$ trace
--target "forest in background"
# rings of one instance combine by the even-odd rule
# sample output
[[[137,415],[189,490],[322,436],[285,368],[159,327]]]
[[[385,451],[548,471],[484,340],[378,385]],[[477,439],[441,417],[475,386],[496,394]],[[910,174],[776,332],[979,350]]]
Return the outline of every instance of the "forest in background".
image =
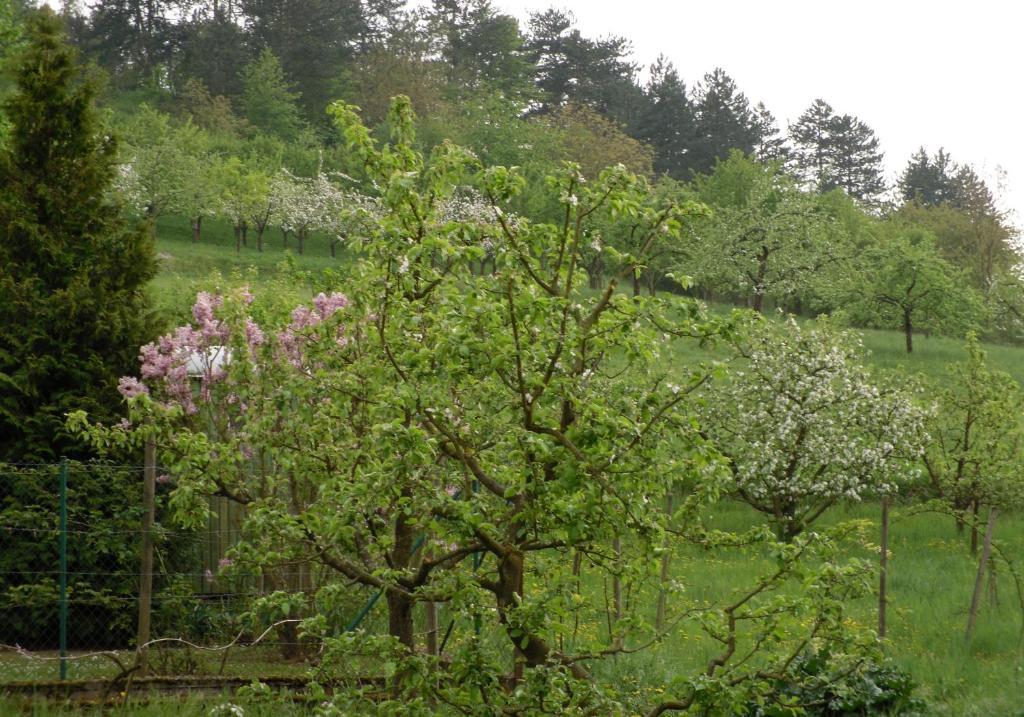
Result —
[[[268,227],[301,254],[310,235],[336,249],[359,232],[359,210],[372,211],[374,195],[328,120],[327,106],[338,99],[360,107],[363,119],[381,137],[387,132],[389,99],[406,94],[417,114],[416,144],[426,152],[446,141],[472,149],[485,165],[520,166],[530,185],[517,201],[516,212],[534,219],[552,220],[560,208],[546,196],[541,178],[569,159],[591,180],[605,167],[620,163],[656,184],[659,192],[684,195],[708,205],[713,213],[637,270],[634,288],[687,290],[703,298],[806,314],[837,313],[855,325],[903,330],[911,351],[914,331],[960,336],[971,327],[991,339],[1017,342],[1024,326],[1024,285],[1019,274],[1018,232],[979,173],[944,150],[915,152],[892,187],[885,182],[881,142],[864,119],[835,112],[825,99],[817,99],[791,126],[782,128],[765,104],[748,97],[724,69],[714,68],[701,78],[683,78],[664,56],[642,73],[627,37],[586,37],[568,13],[551,8],[522,23],[487,0],[435,0],[417,7],[399,0],[102,0],[90,3],[63,2],[61,14],[71,41],[106,80],[102,103],[121,143],[124,172],[119,190],[145,216],[177,215],[190,220],[194,239],[201,242],[203,218],[217,217],[233,224],[239,246],[261,249]],[[16,47],[27,0],[6,0],[0,35],[4,55]],[[599,256],[589,266],[595,287],[603,283]],[[605,240],[625,250],[629,240],[609,235]]]

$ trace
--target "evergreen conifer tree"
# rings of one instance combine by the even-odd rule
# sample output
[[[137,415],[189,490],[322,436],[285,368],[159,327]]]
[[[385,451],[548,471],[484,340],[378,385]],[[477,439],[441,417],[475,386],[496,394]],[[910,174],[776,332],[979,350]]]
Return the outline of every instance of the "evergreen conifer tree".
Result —
[[[644,103],[634,124],[632,135],[650,145],[655,151],[654,170],[660,174],[664,173],[674,178],[684,180],[691,179],[691,150],[694,144],[696,131],[694,110],[687,95],[686,87],[674,65],[661,55],[650,69],[650,78],[644,90]]]
[[[694,93],[693,103],[696,111],[697,138],[692,151],[691,164],[692,172],[705,174],[710,173],[718,161],[726,159],[732,150],[737,149],[746,155],[752,154],[759,146],[761,139],[761,125],[745,94],[740,91],[735,81],[723,69],[719,68],[707,74]]]
[[[26,49],[13,66],[16,91],[3,105],[11,126],[9,140],[0,151],[0,461],[51,460],[61,455],[82,456],[85,450],[64,431],[64,415],[80,408],[105,421],[117,417],[121,400],[116,390],[119,377],[131,370],[141,345],[157,330],[149,315],[145,286],[156,272],[153,243],[145,227],[129,225],[109,191],[117,171],[116,142],[101,125],[93,104],[96,88],[81,76],[73,52],[63,40],[60,20],[46,8],[34,14],[28,22]]]
[[[924,206],[937,206],[951,201],[955,196],[957,167],[953,162],[949,154],[941,147],[933,157],[922,147],[912,155],[899,179],[897,184],[900,195],[905,202],[915,201]]]
[[[867,204],[875,204],[885,189],[882,161],[883,155],[879,148],[879,142],[872,129],[856,117],[848,114],[838,116],[827,102],[817,98],[790,128],[790,137],[795,149],[796,172],[811,186],[822,193],[841,187],[850,197]]]

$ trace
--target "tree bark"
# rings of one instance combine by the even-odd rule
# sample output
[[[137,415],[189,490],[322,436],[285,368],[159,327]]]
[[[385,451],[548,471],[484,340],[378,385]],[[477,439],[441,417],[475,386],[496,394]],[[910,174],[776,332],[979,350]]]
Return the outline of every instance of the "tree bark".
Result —
[[[400,643],[411,651],[415,649],[413,599],[406,595],[388,590],[386,595],[389,615],[389,634],[398,639]],[[394,546],[391,552],[391,564],[400,570],[409,567],[412,559],[412,547],[414,539],[413,530],[401,513],[394,524]]]
[[[909,354],[913,352],[913,334],[912,315],[909,309],[904,309],[904,317],[903,326],[905,335],[906,351]]]
[[[191,223],[192,235],[192,239],[193,243],[199,242],[201,230],[202,216],[192,218]]]

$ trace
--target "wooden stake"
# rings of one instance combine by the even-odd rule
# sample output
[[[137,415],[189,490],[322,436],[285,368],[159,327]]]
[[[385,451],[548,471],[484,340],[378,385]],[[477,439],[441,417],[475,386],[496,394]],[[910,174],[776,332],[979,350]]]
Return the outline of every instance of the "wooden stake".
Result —
[[[975,626],[977,614],[981,599],[985,569],[991,554],[991,543],[998,511],[993,505],[990,509],[982,546],[982,554],[979,561],[965,635],[965,640],[970,642]]]

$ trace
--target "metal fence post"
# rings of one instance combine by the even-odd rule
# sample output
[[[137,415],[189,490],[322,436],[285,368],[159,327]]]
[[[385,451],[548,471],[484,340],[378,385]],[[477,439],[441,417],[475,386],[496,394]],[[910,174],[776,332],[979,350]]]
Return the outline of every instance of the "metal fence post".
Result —
[[[155,442],[151,439],[145,443],[143,481],[143,501],[145,512],[143,525],[140,576],[139,607],[137,629],[137,663],[140,675],[146,675],[148,667],[148,649],[146,645],[150,640],[153,573],[153,554],[154,550],[153,529],[155,518],[155,489],[156,457]]]
[[[61,680],[67,680],[67,630],[68,614],[67,591],[67,531],[68,527],[67,500],[68,462],[67,457],[62,457],[60,462],[59,479],[59,582],[60,589],[59,606],[59,676]]]

